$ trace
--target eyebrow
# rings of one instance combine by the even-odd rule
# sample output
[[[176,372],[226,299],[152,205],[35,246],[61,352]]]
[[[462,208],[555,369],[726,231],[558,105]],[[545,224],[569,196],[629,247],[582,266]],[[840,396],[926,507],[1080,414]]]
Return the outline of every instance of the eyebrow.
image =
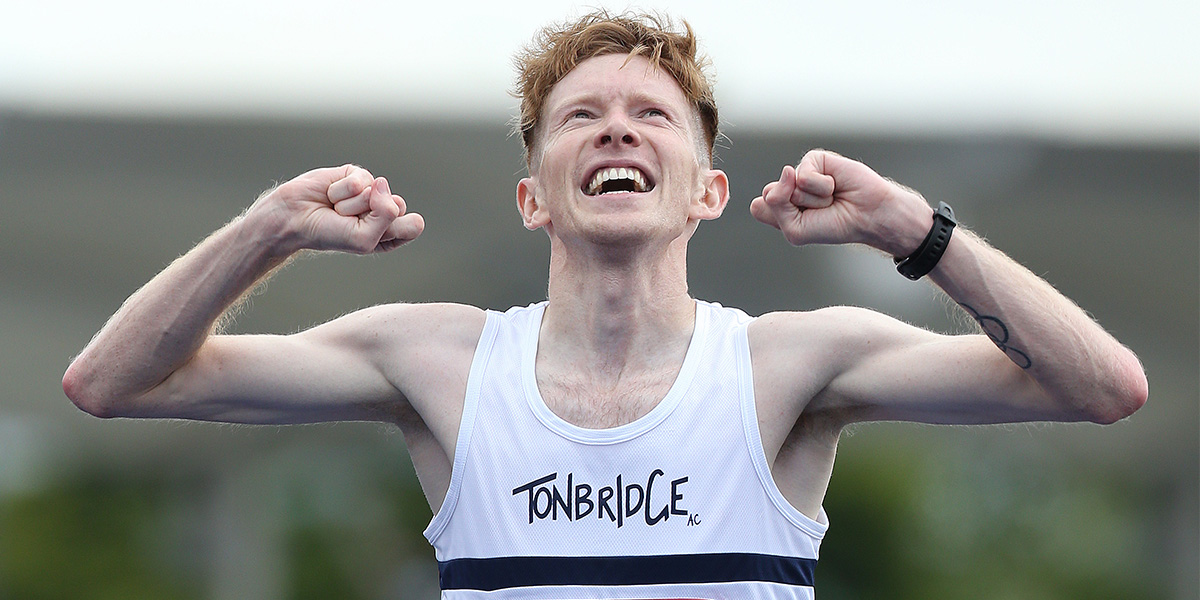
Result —
[[[604,103],[598,92],[588,91],[567,97],[550,107],[550,114],[555,114],[561,110],[582,105],[595,105]],[[642,90],[635,90],[630,92],[632,102],[636,104],[651,104],[670,105],[671,101],[663,95],[650,93]]]

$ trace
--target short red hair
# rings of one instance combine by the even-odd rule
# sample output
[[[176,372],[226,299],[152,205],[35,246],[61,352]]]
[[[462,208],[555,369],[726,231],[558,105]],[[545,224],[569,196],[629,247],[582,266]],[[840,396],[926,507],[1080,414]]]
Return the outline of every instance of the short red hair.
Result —
[[[641,55],[646,57],[654,68],[664,70],[674,78],[696,111],[704,138],[710,164],[718,131],[718,115],[709,74],[710,62],[697,52],[697,40],[689,24],[683,20],[683,31],[677,31],[671,19],[654,15],[627,13],[613,16],[602,9],[574,21],[545,27],[514,59],[518,72],[516,94],[521,100],[520,114],[516,129],[521,133],[527,159],[530,160],[545,102],[553,87],[581,62],[593,57],[611,54]]]

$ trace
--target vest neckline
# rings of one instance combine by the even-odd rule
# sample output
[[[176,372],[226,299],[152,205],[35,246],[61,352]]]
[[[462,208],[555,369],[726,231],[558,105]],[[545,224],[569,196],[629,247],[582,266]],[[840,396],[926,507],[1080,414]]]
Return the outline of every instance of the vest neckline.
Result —
[[[679,372],[667,393],[650,411],[632,422],[611,428],[595,429],[582,427],[571,423],[558,416],[547,406],[537,387],[535,365],[540,328],[547,302],[536,305],[530,316],[533,325],[526,329],[526,337],[521,342],[521,378],[524,389],[524,395],[533,413],[547,428],[563,437],[580,443],[597,445],[618,443],[635,438],[651,430],[661,423],[672,413],[682,400],[691,384],[701,361],[701,354],[708,331],[709,313],[705,303],[696,300],[695,320],[692,336]]]

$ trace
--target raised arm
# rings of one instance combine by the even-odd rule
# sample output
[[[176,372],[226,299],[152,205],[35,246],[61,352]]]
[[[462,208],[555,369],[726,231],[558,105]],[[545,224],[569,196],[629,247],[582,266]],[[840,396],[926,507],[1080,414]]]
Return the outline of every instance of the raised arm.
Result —
[[[355,359],[370,355],[369,337],[358,335],[371,315],[348,317],[297,336],[218,336],[210,334],[221,315],[261,279],[301,249],[338,250],[363,254],[389,250],[417,237],[425,225],[417,213],[405,214],[404,200],[391,193],[387,182],[354,165],[309,171],[263,195],[247,211],[184,255],[129,298],[68,368],[62,383],[67,396],[82,409],[97,416],[177,417],[244,422],[286,422],[340,418],[372,418],[371,406],[388,394],[389,385],[375,364]],[[322,381],[321,392],[347,392],[322,401],[303,392],[315,381]]]
[[[976,423],[1045,420],[1113,422],[1131,414],[1147,401],[1147,384],[1141,365],[1133,354],[1049,284],[961,227],[954,229],[944,254],[928,276],[980,324],[984,335],[941,336],[868,311],[839,308],[801,317],[778,316],[769,344],[786,345],[786,333],[815,332],[837,342],[827,359],[829,379],[803,410],[837,415],[840,422],[889,419],[942,423]],[[757,219],[781,230],[791,243],[862,243],[899,258],[915,252],[934,223],[934,211],[919,194],[883,178],[863,164],[824,150],[808,153],[797,168],[785,167],[779,180],[768,184],[750,208]]]

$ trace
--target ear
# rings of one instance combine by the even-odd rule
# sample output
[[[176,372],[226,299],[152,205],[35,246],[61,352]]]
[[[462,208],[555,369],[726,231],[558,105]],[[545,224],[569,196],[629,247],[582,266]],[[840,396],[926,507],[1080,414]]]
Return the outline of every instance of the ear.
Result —
[[[728,177],[722,170],[712,169],[705,172],[703,176],[703,182],[704,186],[702,195],[692,204],[690,216],[698,220],[710,220],[718,218],[722,213],[727,204],[729,197]]]
[[[516,193],[517,207],[522,217],[524,226],[530,230],[536,230],[548,224],[549,220],[549,214],[545,207],[539,202],[535,192],[536,186],[535,180],[529,176],[518,181]]]

